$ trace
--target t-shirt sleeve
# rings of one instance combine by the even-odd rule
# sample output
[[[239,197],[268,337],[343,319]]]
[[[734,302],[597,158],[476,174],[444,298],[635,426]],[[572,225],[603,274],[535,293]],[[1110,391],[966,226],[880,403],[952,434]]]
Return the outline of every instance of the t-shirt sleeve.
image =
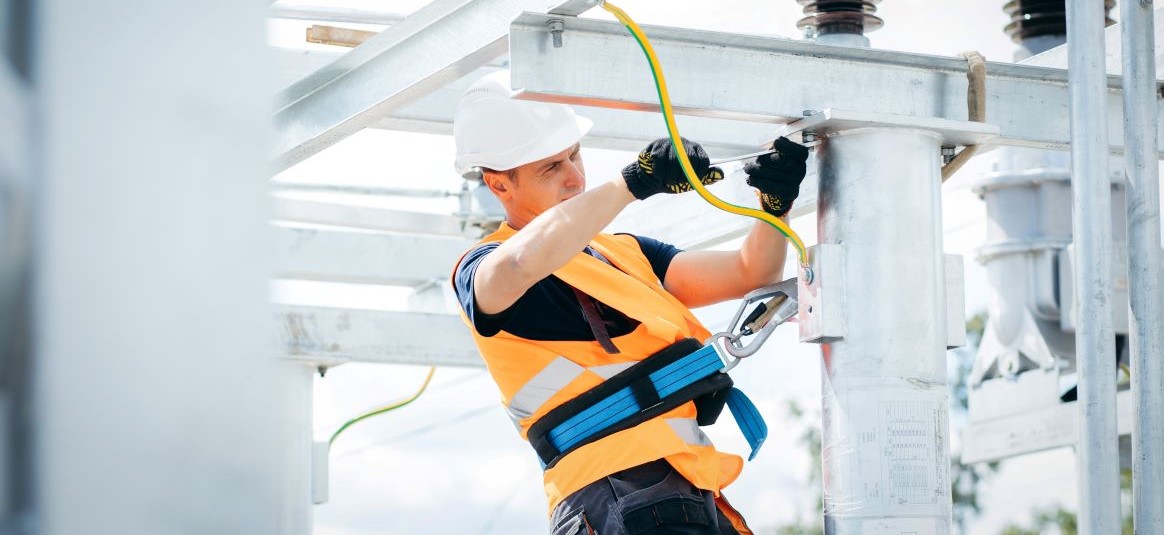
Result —
[[[648,260],[652,267],[652,269],[659,281],[664,281],[668,269],[674,257],[683,251],[673,245],[650,238],[635,235],[631,235],[638,241],[641,251]]]
[[[488,243],[479,246],[468,252],[457,267],[454,276],[454,289],[461,307],[479,334],[488,337],[496,335],[503,328],[506,321],[512,314],[518,303],[516,303],[508,309],[497,314],[487,314],[479,311],[475,302],[474,282],[475,272],[483,259],[500,245],[499,243]]]

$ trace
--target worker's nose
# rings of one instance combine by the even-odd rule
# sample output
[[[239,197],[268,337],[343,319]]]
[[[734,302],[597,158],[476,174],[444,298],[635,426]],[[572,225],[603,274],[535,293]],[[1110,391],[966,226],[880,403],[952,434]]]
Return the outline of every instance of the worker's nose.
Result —
[[[568,174],[565,182],[565,186],[571,189],[584,187],[585,183],[585,179],[584,170],[580,162],[568,162],[566,167]]]

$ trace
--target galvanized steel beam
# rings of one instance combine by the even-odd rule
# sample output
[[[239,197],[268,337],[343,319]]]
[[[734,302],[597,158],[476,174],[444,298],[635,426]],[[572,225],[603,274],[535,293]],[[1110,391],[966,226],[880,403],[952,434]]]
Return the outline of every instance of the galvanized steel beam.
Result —
[[[289,305],[276,305],[277,341],[279,349],[290,357],[318,366],[332,366],[350,361],[445,366],[484,367],[468,330],[458,316],[450,314],[376,311]]]
[[[370,128],[407,132],[452,135],[452,115],[461,96],[470,84],[480,78],[503,68],[501,61],[494,60],[485,66],[457,80],[435,89],[414,101],[371,118]],[[595,125],[583,141],[584,147],[638,151],[652,140],[665,134],[665,127],[661,117],[630,111],[584,106],[574,106],[576,112],[593,120]],[[698,141],[716,158],[751,152],[771,136],[775,125],[697,117],[683,117],[680,124],[685,137]],[[308,50],[278,48],[274,52],[278,69],[280,87],[292,85],[334,62],[341,54]]]
[[[592,4],[585,0],[437,0],[352,50],[333,63],[286,89],[279,95],[275,120],[278,130],[276,149],[276,170],[285,169],[374,122],[377,118],[481,67],[506,52],[508,25],[522,10],[552,10],[569,14],[579,14]]]
[[[1080,408],[1077,402],[1053,403],[1032,410],[972,424],[963,435],[961,460],[965,465],[998,461],[1017,456],[1065,447],[1074,447],[1077,443],[1080,430]],[[1131,431],[1133,418],[1132,395],[1131,391],[1122,391],[1117,394],[1117,430],[1120,435],[1128,435]]]
[[[272,219],[279,221],[295,222],[389,232],[415,233],[442,236],[462,236],[472,234],[464,231],[461,220],[455,216],[367,207],[323,201],[315,201],[277,197],[274,200]]]
[[[895,52],[825,46],[801,41],[660,27],[645,28],[661,60],[677,114],[784,124],[802,116],[804,111],[829,107],[966,121],[966,62],[961,59]],[[545,15],[525,13],[510,26],[512,85],[525,91],[521,98],[633,110],[658,111],[657,95],[648,68],[637,45],[620,24],[588,19],[568,20],[563,48],[550,47]],[[987,123],[999,125],[1002,134],[991,143],[1066,151],[1070,141],[1066,71],[1004,63],[987,64]],[[1109,77],[1102,101],[1106,107],[1113,150],[1123,149],[1120,79]]]
[[[280,278],[350,283],[404,286],[415,286],[436,280],[446,284],[453,266],[464,252],[472,246],[475,241],[464,238],[319,229],[276,227],[274,231],[276,247],[276,276]]]

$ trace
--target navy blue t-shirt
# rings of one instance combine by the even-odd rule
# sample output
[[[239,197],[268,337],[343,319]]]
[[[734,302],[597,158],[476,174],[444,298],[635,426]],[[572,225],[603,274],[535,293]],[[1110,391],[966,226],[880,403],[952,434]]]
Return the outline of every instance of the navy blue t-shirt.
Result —
[[[503,330],[520,337],[533,340],[564,341],[591,341],[595,338],[579,304],[573,289],[556,276],[550,275],[533,286],[508,309],[498,314],[485,314],[476,309],[473,279],[481,261],[501,243],[485,243],[471,250],[458,265],[454,278],[454,286],[460,304],[480,335],[492,336]],[[681,250],[672,245],[649,238],[634,236],[657,278],[663,281],[671,261]],[[639,322],[596,300],[597,308],[610,336],[616,337],[628,334],[639,326]]]

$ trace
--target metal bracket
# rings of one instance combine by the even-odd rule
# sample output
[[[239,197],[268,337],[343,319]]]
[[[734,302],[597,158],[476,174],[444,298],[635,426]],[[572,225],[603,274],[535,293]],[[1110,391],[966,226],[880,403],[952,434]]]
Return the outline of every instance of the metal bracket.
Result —
[[[779,129],[776,137],[784,137],[804,143],[811,143],[843,131],[862,128],[877,127],[904,128],[930,131],[939,135],[944,145],[951,146],[981,145],[999,136],[1000,126],[991,124],[931,117],[924,117],[878,112],[828,108],[790,123]]]
[[[809,265],[815,274],[811,283],[804,275],[804,267],[800,267],[799,308],[800,341],[820,343],[835,341],[843,338],[845,334],[844,311],[844,297],[845,285],[843,265],[842,246],[838,244],[819,244],[809,248]]]

